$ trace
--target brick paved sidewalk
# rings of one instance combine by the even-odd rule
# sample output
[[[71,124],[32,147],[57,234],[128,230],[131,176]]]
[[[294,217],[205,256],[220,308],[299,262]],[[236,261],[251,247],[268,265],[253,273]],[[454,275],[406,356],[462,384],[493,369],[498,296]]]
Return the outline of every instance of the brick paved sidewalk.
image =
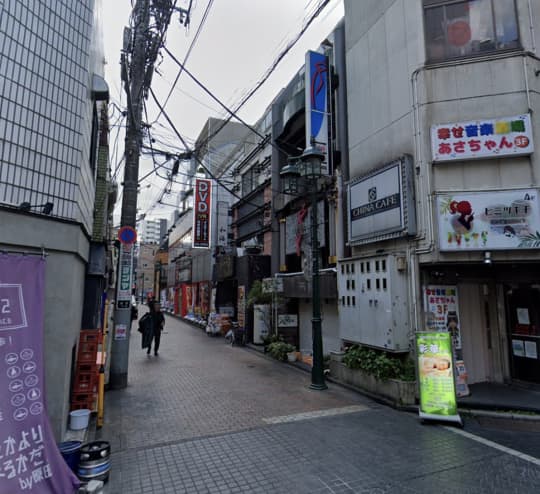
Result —
[[[200,330],[168,316],[159,357],[146,357],[136,332],[130,346],[129,386],[124,390],[106,392],[105,426],[98,434],[112,445],[111,479],[105,490],[106,494],[221,493],[365,493],[370,492],[425,493],[534,493],[540,483],[540,467],[442,428],[420,425],[416,416],[398,412],[376,404],[364,397],[332,384],[323,392],[309,390],[309,374],[242,348],[230,347],[221,339],[208,337]]]
[[[372,403],[367,399],[338,386],[331,386],[324,392],[309,390],[309,375],[284,364],[265,358],[247,349],[226,345],[222,338],[207,337],[202,331],[172,317],[167,317],[165,331],[161,341],[160,356],[148,356],[140,347],[140,336],[135,330],[131,335],[128,386],[125,390],[107,391],[105,399],[105,425],[98,435],[110,441],[114,452],[122,450],[257,427],[265,424],[264,418],[317,410]]]

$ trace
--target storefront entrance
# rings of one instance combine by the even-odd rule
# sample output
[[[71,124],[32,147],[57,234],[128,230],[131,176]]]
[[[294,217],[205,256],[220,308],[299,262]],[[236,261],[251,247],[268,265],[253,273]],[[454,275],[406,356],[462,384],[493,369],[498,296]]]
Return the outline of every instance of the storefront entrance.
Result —
[[[535,285],[505,285],[507,321],[511,370],[512,378],[519,380],[540,383],[540,285]]]

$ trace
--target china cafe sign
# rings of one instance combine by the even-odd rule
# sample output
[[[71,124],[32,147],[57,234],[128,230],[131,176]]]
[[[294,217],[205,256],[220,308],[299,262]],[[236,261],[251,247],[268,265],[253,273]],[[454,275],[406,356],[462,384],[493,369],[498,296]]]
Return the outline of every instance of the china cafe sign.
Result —
[[[531,154],[534,150],[531,121],[529,114],[510,117],[505,117],[494,119],[485,119],[474,121],[434,125],[431,129],[431,137],[433,161],[437,162],[486,158],[495,158],[503,156],[517,156]]]

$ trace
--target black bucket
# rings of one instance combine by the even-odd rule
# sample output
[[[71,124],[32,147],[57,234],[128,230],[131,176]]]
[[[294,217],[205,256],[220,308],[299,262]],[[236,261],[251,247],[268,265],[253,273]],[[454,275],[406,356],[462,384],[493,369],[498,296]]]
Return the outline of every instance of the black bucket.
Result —
[[[70,441],[58,444],[59,449],[64,459],[72,471],[76,473],[80,457],[81,441]]]
[[[110,470],[110,444],[106,441],[93,441],[82,446],[80,452],[80,459],[77,471],[77,475],[81,481],[86,482],[93,480],[100,480],[104,482],[108,481]]]

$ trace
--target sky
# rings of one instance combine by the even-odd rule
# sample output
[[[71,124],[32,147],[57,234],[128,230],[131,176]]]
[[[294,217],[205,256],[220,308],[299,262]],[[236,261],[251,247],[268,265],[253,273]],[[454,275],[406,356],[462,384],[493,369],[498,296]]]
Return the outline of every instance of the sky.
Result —
[[[234,109],[242,97],[258,83],[288,43],[295,38],[322,0],[193,0],[189,30],[180,24],[178,14],[174,15],[167,32],[165,46],[182,62],[191,44],[194,44],[184,66],[224,104]],[[120,57],[124,26],[128,26],[132,0],[103,0],[103,24],[106,62],[105,75],[111,93],[111,131],[110,135],[111,165],[113,171],[117,170],[117,182],[122,182],[124,141],[123,126],[125,122],[119,110],[126,110],[126,98],[120,83]],[[317,48],[343,16],[343,0],[331,0],[265,83],[239,112],[239,116],[249,124],[256,123],[272,100],[304,63],[306,50]],[[195,141],[209,117],[227,117],[226,112],[184,73],[180,77],[165,109],[178,131],[190,146]],[[167,182],[153,174],[142,183],[138,199],[138,215],[146,213],[147,218],[170,218],[173,207],[155,205],[156,199]],[[158,109],[150,96],[147,102],[148,119],[156,147],[179,152],[183,147],[163,116],[156,120]],[[152,81],[152,88],[163,105],[178,71],[178,66],[163,52]],[[140,162],[139,178],[152,170],[152,160],[143,157]],[[119,224],[121,199],[115,209],[115,224]],[[189,0],[177,0],[177,6],[187,8]],[[163,202],[176,203],[172,194],[164,197]],[[199,36],[194,38],[204,17]]]

